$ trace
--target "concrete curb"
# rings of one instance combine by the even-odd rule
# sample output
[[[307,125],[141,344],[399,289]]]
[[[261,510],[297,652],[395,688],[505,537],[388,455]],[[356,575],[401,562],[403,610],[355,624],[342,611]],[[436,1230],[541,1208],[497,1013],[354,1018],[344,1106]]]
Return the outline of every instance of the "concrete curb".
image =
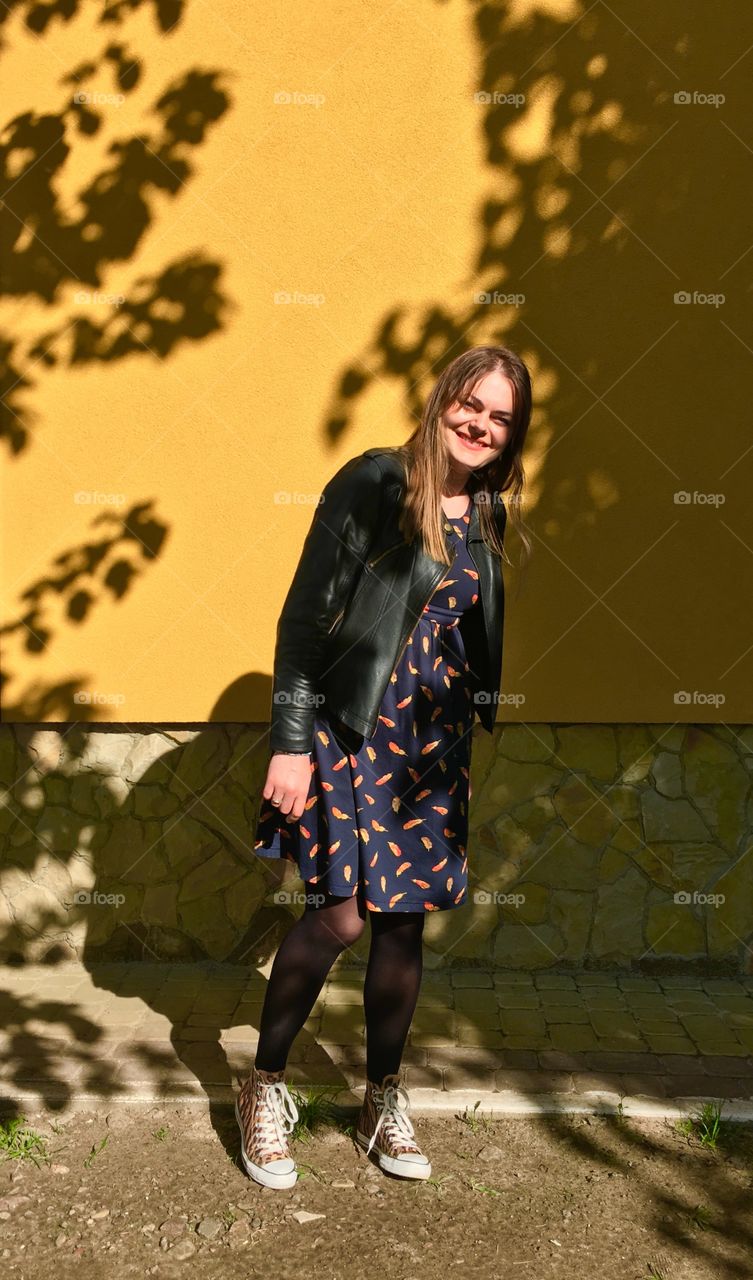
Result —
[[[622,1116],[664,1119],[676,1119],[695,1114],[705,1101],[720,1101],[724,1120],[753,1123],[753,1101],[705,1094],[663,1099],[624,1095],[608,1091],[584,1091],[580,1093],[538,1093],[533,1095],[511,1090],[500,1092],[477,1090],[444,1091],[425,1088],[410,1089],[410,1111],[413,1116],[449,1115],[475,1110],[495,1119],[551,1113],[573,1115],[619,1114],[620,1102]],[[190,1105],[208,1111],[211,1106],[234,1106],[235,1091],[225,1086],[192,1092],[172,1093],[167,1096],[154,1093],[152,1085],[106,1100],[100,1094],[45,1090],[45,1103],[41,1105],[38,1093],[23,1089],[14,1090],[13,1104],[0,1098],[0,1114],[18,1114],[22,1109],[27,1118],[47,1115],[52,1108],[59,1115],[61,1108],[54,1103],[64,1103],[66,1112],[73,1110],[111,1112],[126,1107],[162,1107]],[[356,1114],[358,1105],[342,1105],[335,1108],[339,1117],[345,1119]],[[322,1088],[318,1086],[294,1085],[301,1093]]]

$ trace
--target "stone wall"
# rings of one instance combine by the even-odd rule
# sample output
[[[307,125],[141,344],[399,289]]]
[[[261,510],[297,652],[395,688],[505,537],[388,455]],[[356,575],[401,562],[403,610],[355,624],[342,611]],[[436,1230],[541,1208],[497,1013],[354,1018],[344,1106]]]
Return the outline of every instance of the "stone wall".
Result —
[[[751,973],[753,930],[753,728],[748,726],[556,725],[499,725],[491,737],[477,725],[474,732],[468,905],[456,910],[428,914],[425,933],[427,967],[491,963],[507,968],[624,967],[651,972]],[[255,856],[251,843],[268,756],[266,726],[203,725],[193,728],[18,725],[0,728],[0,776],[5,804],[0,809],[0,956],[11,962],[83,958],[223,960],[257,965],[270,957],[300,906],[302,885],[290,865]],[[343,961],[364,960],[369,931]]]

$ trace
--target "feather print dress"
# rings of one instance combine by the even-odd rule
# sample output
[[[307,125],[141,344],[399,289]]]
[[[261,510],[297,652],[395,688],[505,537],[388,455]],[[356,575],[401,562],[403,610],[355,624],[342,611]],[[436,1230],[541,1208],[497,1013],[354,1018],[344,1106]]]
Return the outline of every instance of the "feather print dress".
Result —
[[[338,721],[317,713],[312,748],[310,789],[301,820],[291,822],[263,797],[253,846],[258,856],[294,860],[306,885],[343,898],[361,893],[369,911],[437,911],[462,905],[467,895],[467,845],[471,736],[474,714],[467,661],[459,621],[467,609],[480,608],[478,574],[466,544],[470,515],[468,508],[463,516],[444,519],[456,556],[414,627],[392,673],[380,707],[376,731],[372,738],[363,737]]]

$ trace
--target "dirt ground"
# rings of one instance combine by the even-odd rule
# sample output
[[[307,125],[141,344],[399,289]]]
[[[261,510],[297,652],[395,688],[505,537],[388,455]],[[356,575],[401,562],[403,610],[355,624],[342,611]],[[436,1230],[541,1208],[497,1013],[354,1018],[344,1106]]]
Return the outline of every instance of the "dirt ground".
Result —
[[[134,1276],[278,1277],[317,1274],[333,1277],[420,1280],[461,1267],[479,1277],[598,1280],[733,1280],[753,1276],[753,1126],[731,1125],[716,1153],[677,1131],[673,1121],[554,1115],[493,1120],[478,1116],[414,1117],[417,1138],[434,1166],[430,1183],[414,1183],[384,1175],[352,1142],[343,1122],[323,1126],[292,1147],[303,1176],[288,1192],[263,1189],[247,1179],[238,1162],[238,1132],[231,1108],[217,1106],[210,1115],[188,1105],[121,1106],[111,1112],[27,1113],[26,1122],[45,1141],[47,1160],[0,1160],[0,1274],[44,1280],[75,1274],[109,1279]]]

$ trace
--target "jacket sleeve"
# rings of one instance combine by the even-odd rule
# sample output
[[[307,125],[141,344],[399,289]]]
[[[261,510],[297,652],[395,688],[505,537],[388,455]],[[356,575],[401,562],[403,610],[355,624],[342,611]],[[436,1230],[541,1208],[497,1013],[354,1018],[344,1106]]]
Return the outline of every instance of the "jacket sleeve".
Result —
[[[312,749],[319,680],[324,663],[327,634],[339,610],[345,605],[352,587],[378,530],[381,490],[381,469],[373,458],[360,455],[346,462],[326,484],[304,543],[302,552],[278,621],[275,647],[270,742],[270,751],[306,752]]]

